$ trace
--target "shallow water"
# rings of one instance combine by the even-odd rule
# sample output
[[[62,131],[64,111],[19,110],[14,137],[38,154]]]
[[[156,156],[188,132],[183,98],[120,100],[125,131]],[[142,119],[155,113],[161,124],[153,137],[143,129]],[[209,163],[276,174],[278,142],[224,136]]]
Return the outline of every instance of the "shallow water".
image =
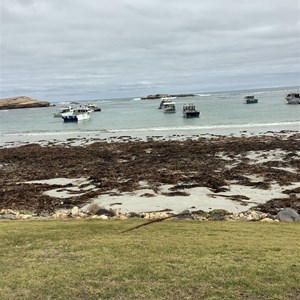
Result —
[[[235,134],[246,131],[256,133],[263,131],[272,131],[289,130],[300,131],[300,105],[290,105],[286,104],[284,97],[292,89],[284,88],[272,89],[204,94],[193,97],[175,98],[177,112],[172,114],[167,114],[158,109],[160,100],[141,100],[137,98],[131,98],[89,101],[100,107],[102,111],[92,113],[91,119],[82,121],[78,123],[64,123],[62,119],[53,117],[53,113],[59,111],[65,103],[55,103],[56,106],[45,108],[38,108],[0,111],[0,120],[1,130],[0,141],[1,145],[13,141],[30,141],[42,139],[63,139],[69,137],[75,137],[94,136],[100,138],[106,138],[125,135],[141,137],[152,136],[192,135],[211,134]],[[183,103],[194,103],[201,114],[201,118],[183,118],[181,111]],[[259,100],[258,104],[243,104],[244,95],[254,94]]]

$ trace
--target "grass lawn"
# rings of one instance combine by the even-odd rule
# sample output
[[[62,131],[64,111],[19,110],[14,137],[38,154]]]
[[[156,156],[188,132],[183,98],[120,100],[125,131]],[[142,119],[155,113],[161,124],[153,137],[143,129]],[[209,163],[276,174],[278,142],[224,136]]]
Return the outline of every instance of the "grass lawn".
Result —
[[[156,223],[122,234],[121,231],[145,222],[145,220],[71,220],[67,221],[0,221],[0,299],[273,299],[300,299],[300,223],[287,224],[279,223],[243,222],[204,222],[177,220]]]

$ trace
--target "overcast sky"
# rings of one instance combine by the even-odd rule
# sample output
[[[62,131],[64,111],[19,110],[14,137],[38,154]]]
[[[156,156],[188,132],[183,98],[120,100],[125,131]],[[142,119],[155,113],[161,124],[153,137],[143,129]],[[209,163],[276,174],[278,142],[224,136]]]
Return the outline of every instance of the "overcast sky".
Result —
[[[128,0],[1,0],[1,98],[25,95],[40,99],[51,100],[91,99],[136,96],[160,93],[175,93],[202,92],[300,85],[300,0]]]

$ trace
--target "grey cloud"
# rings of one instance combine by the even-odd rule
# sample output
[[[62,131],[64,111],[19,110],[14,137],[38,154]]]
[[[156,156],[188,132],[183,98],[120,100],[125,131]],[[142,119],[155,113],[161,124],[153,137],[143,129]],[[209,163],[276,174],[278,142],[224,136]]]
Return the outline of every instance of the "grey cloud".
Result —
[[[11,96],[25,90],[30,95],[30,91],[45,98],[49,97],[69,95],[77,92],[80,97],[88,98],[98,92],[100,97],[125,96],[138,96],[161,89],[171,92],[229,89],[266,86],[295,85],[300,84],[299,73],[300,54],[299,17],[300,8],[298,0],[281,1],[275,0],[255,1],[217,0],[204,1],[190,0],[181,1],[169,0],[115,0],[88,0],[84,2],[77,0],[38,0],[2,0],[1,21],[1,88],[3,96]]]

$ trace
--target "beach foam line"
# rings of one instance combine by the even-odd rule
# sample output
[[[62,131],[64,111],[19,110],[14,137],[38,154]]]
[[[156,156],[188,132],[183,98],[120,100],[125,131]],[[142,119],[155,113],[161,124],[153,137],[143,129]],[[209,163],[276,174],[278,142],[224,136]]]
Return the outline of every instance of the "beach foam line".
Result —
[[[238,124],[234,125],[230,124],[226,125],[218,125],[196,126],[185,126],[163,127],[157,127],[143,128],[139,128],[129,129],[131,128],[123,129],[107,129],[106,133],[107,132],[135,132],[156,131],[169,131],[178,130],[182,131],[189,130],[207,130],[212,129],[210,130],[227,129],[231,129],[252,128],[269,127],[280,126],[278,127],[287,126],[299,126],[299,130],[300,128],[300,121],[294,121],[292,122],[278,122],[270,123],[248,124]]]
[[[47,136],[72,135],[79,134],[77,135],[88,134],[111,133],[120,133],[125,132],[129,133],[140,132],[164,132],[171,131],[169,132],[178,131],[206,130],[233,130],[255,128],[266,128],[279,127],[283,129],[286,126],[299,127],[300,130],[300,121],[292,121],[290,122],[276,122],[272,123],[238,124],[217,125],[193,126],[186,126],[154,127],[142,128],[108,129],[91,130],[61,131],[50,131],[22,132],[6,133],[2,133],[0,136],[7,137],[12,136],[38,136],[42,135]]]
[[[55,131],[49,132],[51,131],[30,132],[24,132],[4,133],[0,135],[0,136],[7,137],[12,136],[40,136],[42,135],[49,136],[74,135],[79,134],[77,135],[88,134],[107,133],[112,132],[114,131],[100,130],[96,130],[98,131],[92,130],[88,131],[84,130],[86,131]]]
[[[196,96],[203,97],[208,97],[212,96],[212,94],[195,94]],[[213,96],[214,96],[215,95],[213,95]]]

